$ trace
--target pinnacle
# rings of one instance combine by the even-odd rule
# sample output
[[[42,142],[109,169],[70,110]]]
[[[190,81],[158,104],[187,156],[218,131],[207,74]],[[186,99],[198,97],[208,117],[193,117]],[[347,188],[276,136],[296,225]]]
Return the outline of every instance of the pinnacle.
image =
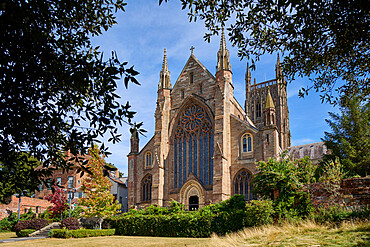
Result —
[[[168,71],[167,57],[166,52],[166,47],[164,50],[164,56],[163,60],[162,71]]]

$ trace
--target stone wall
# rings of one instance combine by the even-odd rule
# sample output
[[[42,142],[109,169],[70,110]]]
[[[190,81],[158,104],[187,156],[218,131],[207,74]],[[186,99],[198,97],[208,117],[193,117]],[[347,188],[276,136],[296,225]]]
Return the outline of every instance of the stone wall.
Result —
[[[39,214],[45,211],[48,207],[54,205],[46,200],[34,198],[26,197],[21,197],[21,214],[27,213],[29,209],[32,208],[32,211],[38,214]],[[12,196],[11,198],[11,202],[8,204],[0,204],[0,220],[10,215],[11,212],[16,213],[18,213],[19,198],[15,197],[17,196]]]
[[[355,178],[345,179],[341,181],[340,185],[335,188],[329,188],[321,183],[315,183],[310,185],[311,201],[316,206],[332,206],[336,205],[348,207],[361,206],[370,206],[370,177],[365,177],[363,178]]]

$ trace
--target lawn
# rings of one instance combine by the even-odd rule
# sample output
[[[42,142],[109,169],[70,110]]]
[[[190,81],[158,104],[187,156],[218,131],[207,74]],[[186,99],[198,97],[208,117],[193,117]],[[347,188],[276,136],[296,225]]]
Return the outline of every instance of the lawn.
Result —
[[[127,247],[134,246],[141,246],[145,247],[154,246],[168,247],[173,246],[206,246],[210,239],[204,238],[205,239],[187,238],[175,238],[153,237],[143,237],[121,236],[112,236],[108,237],[96,237],[77,239],[46,239],[23,241],[19,242],[7,243],[0,244],[1,247],[11,246],[12,247],[18,247],[22,246],[25,247],[58,246],[79,247],[112,246],[123,246]]]
[[[16,236],[15,232],[0,232],[0,240],[5,239],[15,238]]]
[[[305,222],[297,224],[285,224],[281,226],[268,226],[264,227],[248,228],[242,231],[225,236],[226,237],[213,236],[210,242],[210,246],[318,246],[370,246],[370,222],[364,222],[355,224],[351,223],[343,223],[340,227],[319,225],[312,222]]]

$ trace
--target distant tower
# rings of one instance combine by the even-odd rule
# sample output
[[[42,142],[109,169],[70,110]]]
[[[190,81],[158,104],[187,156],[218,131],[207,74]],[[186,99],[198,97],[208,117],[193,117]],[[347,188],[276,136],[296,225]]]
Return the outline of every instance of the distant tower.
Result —
[[[248,116],[249,104],[250,100],[251,84],[251,75],[249,67],[249,65],[247,62],[247,67],[245,75],[246,94],[245,107],[245,111]]]

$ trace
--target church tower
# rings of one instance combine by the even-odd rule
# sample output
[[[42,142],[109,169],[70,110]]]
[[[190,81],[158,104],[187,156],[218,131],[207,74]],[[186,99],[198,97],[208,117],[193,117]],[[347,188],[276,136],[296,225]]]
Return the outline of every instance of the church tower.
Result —
[[[229,59],[229,52],[226,47],[226,42],[224,32],[224,28],[222,28],[220,47],[217,56],[216,84],[219,90],[215,94],[215,141],[214,166],[213,201],[221,201],[226,199],[231,195],[230,180],[231,152],[231,123],[230,125],[231,101],[233,98],[233,88],[231,67]]]
[[[160,79],[158,84],[157,101],[157,105],[155,113],[155,132],[152,157],[153,161],[153,179],[152,177],[153,185],[152,192],[153,202],[158,205],[163,206],[164,181],[164,168],[165,158],[167,157],[169,148],[168,146],[169,134],[170,111],[171,105],[171,99],[170,95],[172,86],[170,80],[170,72],[168,68],[166,49],[164,49],[164,54],[162,68],[160,72]]]

